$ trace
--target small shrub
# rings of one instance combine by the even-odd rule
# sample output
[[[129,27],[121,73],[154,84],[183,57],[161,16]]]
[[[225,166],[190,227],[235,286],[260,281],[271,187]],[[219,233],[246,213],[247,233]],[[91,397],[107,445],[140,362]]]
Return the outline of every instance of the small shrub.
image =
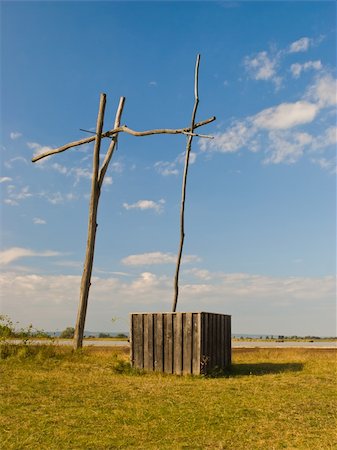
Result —
[[[98,337],[101,338],[109,338],[110,336],[110,334],[108,333],[101,333],[103,332],[99,333]]]
[[[120,333],[116,335],[116,338],[125,339],[129,337],[127,335],[123,333]]]
[[[122,359],[117,355],[115,354],[113,357],[113,362],[112,369],[113,373],[127,375],[138,375],[144,373],[140,370],[132,367],[129,361]]]
[[[60,338],[72,339],[74,336],[75,331],[73,327],[68,327],[60,333]]]

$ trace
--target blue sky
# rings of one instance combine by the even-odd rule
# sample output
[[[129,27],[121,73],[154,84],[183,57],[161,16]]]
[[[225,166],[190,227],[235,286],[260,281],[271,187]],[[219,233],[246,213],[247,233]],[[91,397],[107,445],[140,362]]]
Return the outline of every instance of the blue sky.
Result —
[[[1,2],[2,115],[1,120],[1,284],[2,298],[1,311],[24,325],[30,323],[48,330],[62,329],[75,323],[86,237],[92,145],[78,147],[33,165],[30,161],[35,154],[86,136],[79,128],[95,129],[100,92],[108,94],[104,130],[111,129],[120,95],[127,98],[121,122],[136,130],[189,127],[193,104],[194,65],[197,53],[201,54],[199,81],[200,102],[197,121],[215,115],[218,120],[199,131],[214,136],[213,140],[194,138],[187,193],[186,234],[178,310],[231,313],[234,333],[336,335],[335,293],[336,125],[336,2]],[[175,263],[179,239],[179,215],[185,136],[132,137],[122,134],[101,194],[95,261],[86,330],[127,330],[128,312],[171,310]],[[108,144],[105,140],[100,151],[104,155]],[[120,319],[112,326],[112,316]]]

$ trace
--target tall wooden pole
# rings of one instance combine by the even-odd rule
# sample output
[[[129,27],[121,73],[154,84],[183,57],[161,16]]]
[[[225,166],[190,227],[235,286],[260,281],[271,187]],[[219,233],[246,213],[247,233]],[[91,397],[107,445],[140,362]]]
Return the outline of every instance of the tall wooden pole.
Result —
[[[89,291],[91,284],[91,277],[93,264],[95,243],[97,226],[97,215],[100,192],[100,188],[98,182],[100,145],[103,126],[106,101],[106,94],[101,94],[100,98],[99,111],[97,119],[95,143],[93,157],[93,165],[91,189],[91,194],[89,210],[88,231],[86,253],[80,289],[80,296],[79,305],[74,337],[74,349],[78,349],[82,347],[83,338]]]
[[[200,59],[200,55],[198,53],[197,57],[195,69],[195,80],[194,87],[195,101],[193,110],[190,131],[191,129],[191,134],[188,136],[185,157],[185,161],[182,188],[181,210],[180,213],[180,243],[178,252],[175,276],[174,281],[174,295],[173,299],[172,312],[176,311],[177,304],[179,291],[179,277],[182,254],[185,235],[184,222],[185,209],[186,189],[187,178],[189,165],[189,161],[193,136],[193,131],[195,127],[195,121],[197,109],[199,101],[198,92],[198,75]]]

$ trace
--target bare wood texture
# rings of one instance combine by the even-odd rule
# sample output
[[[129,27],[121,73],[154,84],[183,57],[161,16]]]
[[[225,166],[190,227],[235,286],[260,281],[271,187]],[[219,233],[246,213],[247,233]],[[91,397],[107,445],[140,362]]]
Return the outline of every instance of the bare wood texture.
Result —
[[[183,316],[183,356],[183,374],[191,374],[192,370],[193,354],[192,355],[193,347],[193,338],[192,317],[192,313],[184,313]]]
[[[154,343],[154,370],[162,372],[164,367],[164,352],[163,329],[163,313],[158,313],[153,316],[155,317],[154,322],[155,329],[154,330],[154,334],[155,338]]]
[[[86,251],[84,266],[81,282],[79,307],[75,329],[74,340],[74,348],[77,349],[82,346],[89,291],[91,283],[91,278],[94,254],[95,241],[97,226],[97,213],[100,190],[98,182],[99,164],[99,157],[102,131],[103,127],[106,101],[106,95],[101,93],[100,100],[99,111],[97,120],[95,142],[93,157],[93,166],[90,203],[89,209],[88,232]]]
[[[173,349],[174,345],[173,332],[173,319],[172,314],[163,314],[164,338],[164,372],[169,373],[173,373]]]
[[[200,374],[200,370],[201,368],[200,364],[201,360],[201,314],[193,313],[192,316],[192,328],[193,326],[192,334],[193,338],[192,347],[192,374]]]
[[[193,110],[192,115],[191,125],[190,129],[192,134],[188,136],[185,156],[184,175],[183,173],[182,192],[181,204],[180,217],[180,243],[178,252],[176,268],[174,280],[174,295],[173,300],[172,311],[175,312],[176,311],[179,292],[179,277],[182,254],[184,242],[185,234],[184,222],[185,210],[186,188],[190,154],[193,137],[193,132],[195,128],[195,119],[198,105],[199,101],[198,92],[198,76],[200,59],[200,55],[197,56],[195,71],[195,80],[194,87],[195,101]]]
[[[147,136],[157,134],[187,134],[192,137],[193,136],[200,136],[196,134],[191,134],[193,130],[191,128],[171,129],[157,129],[142,131],[136,131],[131,129],[125,125],[122,125],[101,134],[101,138],[105,138],[110,137],[119,133],[124,132],[131,135],[139,137]],[[93,142],[96,138],[96,136],[92,136],[90,137],[81,139],[64,145],[55,149],[52,149],[43,153],[36,155],[32,158],[32,162],[36,162],[46,157],[56,154],[61,153],[71,148],[88,143]],[[195,129],[208,124],[216,120],[214,116],[210,118],[195,124],[193,129]],[[202,137],[212,138],[212,136],[199,135]]]
[[[157,371],[181,375],[186,374],[198,375],[202,373],[206,374],[216,368],[224,369],[229,367],[231,363],[230,353],[231,349],[230,323],[232,318],[227,315],[202,312],[198,313],[178,313],[132,313],[130,322],[131,326],[130,335],[131,339],[130,358],[133,366],[148,371]]]
[[[98,182],[101,189],[107,169],[117,144],[118,134],[116,134],[113,138],[110,144],[98,175]],[[114,128],[118,128],[120,125],[121,116],[122,114],[125,102],[125,97],[121,97],[120,100],[116,115],[114,124]]]

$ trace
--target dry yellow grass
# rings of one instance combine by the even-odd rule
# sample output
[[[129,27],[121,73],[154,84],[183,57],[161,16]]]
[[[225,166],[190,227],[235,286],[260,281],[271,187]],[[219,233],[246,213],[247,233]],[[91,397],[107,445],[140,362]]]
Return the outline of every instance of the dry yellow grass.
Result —
[[[232,371],[219,378],[181,377],[159,374],[139,374],[129,369],[126,348],[90,348],[79,354],[74,354],[66,349],[53,350],[48,357],[42,353],[27,357],[23,354],[1,360],[1,378],[2,446],[7,449],[130,449],[302,449],[336,449],[336,351],[309,349],[235,349]]]

